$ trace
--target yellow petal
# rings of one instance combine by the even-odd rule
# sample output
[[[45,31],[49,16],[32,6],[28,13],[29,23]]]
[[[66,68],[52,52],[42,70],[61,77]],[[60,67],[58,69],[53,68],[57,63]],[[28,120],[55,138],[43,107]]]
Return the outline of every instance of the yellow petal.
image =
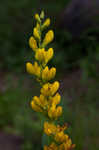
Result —
[[[37,62],[34,62],[34,74],[39,77],[40,77],[41,72],[41,68],[39,66]]]
[[[43,24],[42,26],[42,30],[50,25],[50,18],[47,18]]]
[[[53,56],[53,48],[49,48],[46,54],[46,64]]]
[[[35,51],[38,47],[37,48],[37,43],[33,36],[32,35],[29,39],[29,43],[30,49],[31,47],[33,51],[34,50]]]
[[[32,99],[31,105],[32,109],[38,112],[42,112],[42,110],[38,105],[37,106],[33,100]]]
[[[55,77],[56,73],[56,68],[52,67],[49,71],[49,80],[53,79]]]
[[[52,84],[51,90],[50,88],[51,94],[52,95],[54,95],[57,91],[59,88],[59,83],[60,82],[56,81]]]
[[[42,79],[45,80],[49,80],[49,69],[47,65],[43,70],[42,73]]]
[[[34,37],[40,40],[40,37],[38,29],[35,27],[33,31],[33,33]]]
[[[61,97],[59,93],[58,93],[53,97],[52,97],[51,101],[52,105],[56,105],[60,103]]]
[[[45,58],[46,54],[44,53],[46,53],[44,48],[40,49],[39,48],[36,52],[35,57],[38,61],[43,62],[45,62]]]
[[[29,63],[26,63],[26,69],[29,74],[34,74],[34,67],[31,63],[27,62]]]
[[[53,41],[54,37],[54,32],[51,30],[49,30],[46,34],[44,39],[43,42],[44,47],[45,46],[51,42]]]

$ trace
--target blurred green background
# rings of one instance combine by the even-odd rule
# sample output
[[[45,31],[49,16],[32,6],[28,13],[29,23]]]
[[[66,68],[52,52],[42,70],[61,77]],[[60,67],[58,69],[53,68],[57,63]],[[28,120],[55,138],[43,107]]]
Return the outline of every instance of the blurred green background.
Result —
[[[99,2],[96,0],[94,2],[91,0],[48,0],[12,0],[8,1],[4,0],[1,0],[0,5],[0,23],[0,91],[0,148],[3,150],[12,150],[13,148],[16,150],[38,150],[42,149],[42,143],[44,143],[42,128],[44,118],[39,114],[36,113],[31,109],[30,104],[33,95],[39,95],[39,84],[35,82],[34,78],[26,73],[25,66],[25,62],[33,60],[33,54],[32,50],[28,47],[28,40],[32,33],[33,28],[35,21],[33,17],[35,13],[40,13],[41,9],[45,11],[45,16],[51,18],[51,27],[49,27],[55,31],[55,38],[54,42],[50,46],[54,47],[55,54],[53,59],[49,65],[52,66],[56,66],[57,70],[57,74],[56,78],[60,81],[61,85],[60,92],[63,95],[62,100],[62,104],[64,108],[64,114],[62,118],[60,118],[59,123],[67,122],[69,125],[68,131],[73,141],[76,145],[76,150],[99,150],[99,130],[98,128],[99,122],[99,68]]]

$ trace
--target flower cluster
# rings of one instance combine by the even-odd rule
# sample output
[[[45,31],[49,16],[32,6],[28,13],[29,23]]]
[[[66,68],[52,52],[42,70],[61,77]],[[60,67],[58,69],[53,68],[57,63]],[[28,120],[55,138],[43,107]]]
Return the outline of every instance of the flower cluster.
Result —
[[[61,116],[62,112],[62,107],[60,106],[59,105],[61,98],[61,97],[58,91],[59,87],[59,82],[57,81],[51,82],[51,80],[55,77],[56,73],[56,68],[53,67],[51,68],[48,67],[48,63],[52,58],[54,53],[53,48],[45,49],[45,48],[54,38],[54,34],[53,30],[49,30],[45,35],[44,39],[42,39],[42,34],[43,30],[47,28],[50,24],[50,20],[48,17],[42,24],[42,22],[44,18],[44,12],[41,12],[40,17],[39,14],[34,15],[37,22],[36,25],[33,30],[33,34],[30,38],[29,41],[29,45],[32,49],[34,52],[35,62],[34,60],[33,64],[29,62],[26,63],[26,68],[27,72],[35,76],[37,80],[40,84],[41,85],[40,96],[35,96],[32,98],[31,105],[32,109],[38,112],[40,112],[44,115],[46,116],[49,121],[44,123],[44,133],[50,137],[53,137],[53,142],[49,144],[51,145],[45,146],[44,145],[44,150],[68,150],[74,147],[71,140],[68,136],[68,135],[64,133],[64,130],[68,127],[66,126],[60,127],[59,125],[55,125],[54,122],[56,120]]]
[[[67,129],[67,125],[62,126],[62,127],[59,125],[57,125],[57,126],[51,123],[45,122],[44,125],[44,131],[47,135],[52,137],[54,142],[53,143],[52,142],[50,146],[46,146],[45,145],[44,150],[68,150],[75,147],[75,144],[72,144],[72,142],[68,135],[64,133],[64,130]]]

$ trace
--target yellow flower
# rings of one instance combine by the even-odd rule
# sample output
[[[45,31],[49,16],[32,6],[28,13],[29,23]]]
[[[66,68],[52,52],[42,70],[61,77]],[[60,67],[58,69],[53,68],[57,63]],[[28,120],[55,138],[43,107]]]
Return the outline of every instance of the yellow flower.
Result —
[[[56,110],[56,106],[54,104],[53,106],[49,108],[48,112],[48,116],[52,119],[54,118],[55,119]]]
[[[70,138],[68,138],[66,142],[62,143],[59,147],[59,150],[69,150],[75,148],[75,144],[72,144],[72,142]]]
[[[35,27],[33,31],[33,33],[34,37],[38,39],[39,41],[40,39],[40,35],[38,29]]]
[[[53,95],[57,92],[57,91],[59,88],[59,83],[60,82],[56,81],[51,85],[50,91],[52,96]]]
[[[63,134],[65,133],[62,131],[58,132],[57,132],[55,136],[55,141],[59,143],[67,142],[65,141],[69,139],[67,138],[69,138],[67,134]]]
[[[39,22],[41,22],[39,15],[40,14],[35,14],[35,19]]]
[[[54,124],[46,122],[44,122],[44,133],[48,135],[48,136],[56,133],[57,128],[56,127]]]
[[[32,99],[31,105],[32,109],[38,112],[43,112],[43,111]]]
[[[35,57],[38,61],[46,63],[45,62],[46,56],[46,52],[44,48],[40,49],[40,47],[36,52]]]
[[[56,119],[61,116],[62,112],[62,107],[61,106],[55,107],[57,106],[53,105],[49,108],[48,112],[48,116],[52,119]]]
[[[62,107],[60,106],[59,105],[56,109],[55,117],[57,118],[61,116],[62,114]]]
[[[52,67],[50,70],[47,65],[44,70],[43,68],[42,75],[42,79],[48,81],[54,78],[56,73],[56,68]]]
[[[42,30],[50,25],[50,18],[47,18],[43,24],[42,26]]]
[[[47,109],[48,103],[47,99],[44,97],[45,96],[41,94],[39,99],[40,99],[41,106],[43,109]]]
[[[32,64],[28,62],[27,64],[26,62],[26,69],[28,73],[35,75],[39,77],[40,77],[40,69],[41,71],[40,66],[39,68],[37,61],[36,63],[35,61],[33,66]]]
[[[48,83],[44,84],[42,88],[41,89],[41,93],[45,96],[53,96],[57,91],[59,87],[59,83],[60,82],[56,81],[52,84]]]
[[[44,146],[44,150],[58,150],[58,146],[53,142],[52,144],[48,146]]]
[[[37,43],[33,36],[32,35],[29,39],[29,45],[31,49],[32,47],[32,50],[37,51],[35,50],[39,47],[37,47]]]
[[[39,31],[40,29],[40,24],[38,22],[36,25],[37,30]]]
[[[46,55],[46,64],[53,56],[53,52],[54,54],[53,49],[54,48],[49,48]]]
[[[26,69],[29,74],[34,74],[34,68],[32,64],[28,62],[27,64],[26,62]]]
[[[41,109],[45,109],[48,104],[47,100],[46,99],[43,95],[40,95],[40,97],[35,96],[34,95],[33,100],[35,103],[36,104],[41,107],[43,108]]]
[[[51,101],[51,104],[56,106],[56,105],[60,103],[61,97],[59,93],[55,93],[57,94],[53,97],[52,97],[50,101]]]
[[[36,51],[35,56],[35,58],[42,63],[46,65],[48,62],[53,56],[53,49],[51,48],[48,49],[48,51],[44,51],[46,50],[43,48],[40,49],[40,48]]]
[[[53,41],[54,37],[54,32],[51,30],[49,30],[46,34],[44,39],[43,42],[44,47],[45,46],[51,42]]]

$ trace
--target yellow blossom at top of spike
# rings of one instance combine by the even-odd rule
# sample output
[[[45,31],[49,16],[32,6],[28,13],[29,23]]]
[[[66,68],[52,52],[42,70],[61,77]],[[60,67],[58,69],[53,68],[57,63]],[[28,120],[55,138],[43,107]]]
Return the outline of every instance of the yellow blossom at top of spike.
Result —
[[[34,37],[38,39],[39,41],[40,39],[40,35],[38,29],[36,27],[33,29],[33,33]]]
[[[40,73],[41,69],[38,64],[37,62],[34,62],[33,66],[32,64],[28,62],[27,64],[26,62],[26,69],[28,73],[35,75],[38,77],[40,77],[41,71]]]
[[[47,65],[43,70],[42,73],[42,78],[44,81],[48,81],[54,78],[56,73],[56,68],[52,67],[50,70]]]
[[[51,42],[53,41],[54,37],[54,32],[51,30],[49,30],[46,34],[44,39],[43,42],[44,47],[45,46]]]
[[[41,28],[42,30],[50,25],[50,18],[47,18],[43,24]]]
[[[56,81],[52,84],[48,83],[44,84],[42,88],[41,89],[41,93],[45,96],[53,96],[57,91],[59,87],[59,83],[60,82]]]
[[[37,43],[33,36],[32,35],[29,39],[29,45],[31,49],[32,47],[32,50],[37,51],[35,50],[39,47],[37,47]]]

